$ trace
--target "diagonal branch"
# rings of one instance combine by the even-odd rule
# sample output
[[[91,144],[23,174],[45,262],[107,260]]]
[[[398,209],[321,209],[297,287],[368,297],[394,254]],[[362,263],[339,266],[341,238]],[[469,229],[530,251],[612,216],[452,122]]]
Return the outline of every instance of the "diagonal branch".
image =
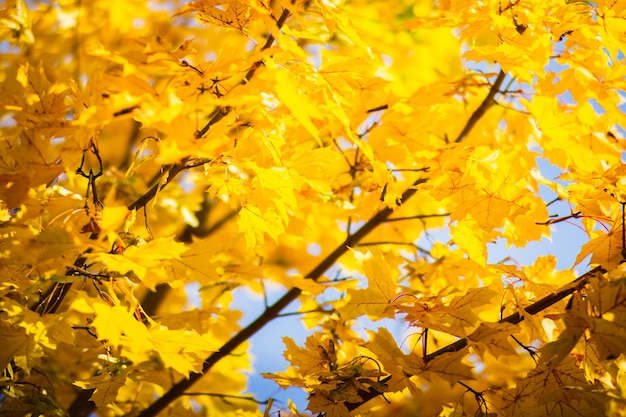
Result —
[[[500,88],[506,76],[505,72],[502,69],[490,89],[488,94],[479,106],[473,113],[464,128],[454,142],[457,143],[461,142],[465,139],[476,124],[483,116],[491,106],[495,103],[494,99],[496,95],[500,90]]]
[[[301,289],[294,287],[288,291],[277,301],[266,309],[263,313],[226,343],[216,352],[209,356],[204,362],[201,373],[191,373],[188,379],[182,380],[174,385],[161,397],[141,413],[138,417],[155,417],[171,403],[180,397],[195,383],[201,378],[219,361],[230,354],[241,344],[247,340],[271,321],[280,315],[282,311],[302,293]],[[380,211],[358,230],[349,237],[305,276],[310,279],[317,281],[341,256],[347,252],[349,247],[353,247],[379,225],[385,222],[388,217],[393,213],[393,209],[386,207]],[[402,194],[402,202],[405,202],[417,192],[416,187],[420,184],[425,183],[427,179],[419,179],[407,190]]]

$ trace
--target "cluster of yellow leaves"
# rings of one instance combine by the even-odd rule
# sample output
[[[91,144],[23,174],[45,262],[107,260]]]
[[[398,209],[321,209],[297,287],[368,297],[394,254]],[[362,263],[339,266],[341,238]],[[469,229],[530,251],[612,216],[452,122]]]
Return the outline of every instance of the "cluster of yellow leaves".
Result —
[[[298,297],[303,321],[315,330],[301,347],[285,336],[287,371],[264,374],[282,387],[298,386],[310,392],[308,410],[330,416],[371,415],[568,415],[602,409],[625,416],[624,206],[626,202],[623,111],[626,5],[621,2],[538,1],[214,0],[34,2],[11,0],[0,5],[0,334],[2,338],[0,411],[27,414],[155,415],[166,406],[170,415],[260,415],[253,402],[243,403],[251,358],[244,342]],[[543,297],[559,293],[576,277],[572,269],[557,272],[555,256],[542,256],[531,265],[492,261],[491,242],[520,247],[544,239],[569,220],[589,235],[586,245],[569,249],[577,265],[588,258],[603,269],[570,292],[572,299],[528,312]],[[241,285],[264,297],[267,284],[284,286],[289,292],[242,331],[232,291]],[[410,329],[405,340],[387,329],[358,331],[372,321],[388,324],[394,319]],[[553,163],[563,175],[549,179],[537,168],[538,157]],[[564,204],[551,206],[542,193],[548,190]],[[193,391],[180,389],[188,379],[194,381]],[[380,399],[387,392],[392,407]]]

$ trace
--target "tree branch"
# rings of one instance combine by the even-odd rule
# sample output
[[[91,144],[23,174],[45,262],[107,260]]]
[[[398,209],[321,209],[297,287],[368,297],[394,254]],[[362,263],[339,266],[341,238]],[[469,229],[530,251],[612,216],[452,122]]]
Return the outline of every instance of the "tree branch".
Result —
[[[297,298],[303,291],[295,287],[287,292],[277,301],[266,309],[261,315],[222,346],[218,351],[211,355],[204,361],[202,371],[198,373],[191,373],[188,379],[182,380],[172,386],[166,393],[137,416],[139,417],[154,417],[164,410],[168,405],[182,396],[184,392],[203,376],[220,360],[232,353],[234,349],[247,340],[268,323],[280,315],[283,309]],[[352,247],[379,225],[387,220],[394,211],[387,207],[379,212],[356,232],[348,236],[344,242],[340,245],[305,276],[316,281],[346,252],[348,247]],[[461,133],[455,142],[461,142],[493,103],[493,99],[499,90],[506,74],[501,71],[486,97],[479,107],[472,115]],[[419,179],[401,195],[403,203],[415,194],[417,185],[427,182],[427,179]],[[377,392],[372,398],[382,393]]]
[[[198,373],[191,373],[188,379],[182,380],[172,386],[166,393],[137,416],[139,417],[155,417],[171,403],[179,398],[196,382],[201,378],[219,361],[230,354],[241,344],[251,337],[268,323],[280,315],[282,311],[302,293],[301,289],[294,287],[288,291],[277,301],[266,309],[263,313],[226,343],[216,352],[209,356],[204,362],[202,371]],[[349,248],[354,246],[374,229],[381,224],[393,213],[393,209],[386,207],[380,211],[364,225],[349,237],[305,276],[316,282]],[[416,193],[416,187],[427,179],[419,179],[407,190],[402,194],[402,202],[405,202]]]
[[[454,142],[457,143],[462,142],[467,136],[476,124],[494,103],[494,99],[500,88],[506,76],[505,72],[501,70],[494,83],[491,87],[488,94],[478,108],[474,112],[459,135]]]

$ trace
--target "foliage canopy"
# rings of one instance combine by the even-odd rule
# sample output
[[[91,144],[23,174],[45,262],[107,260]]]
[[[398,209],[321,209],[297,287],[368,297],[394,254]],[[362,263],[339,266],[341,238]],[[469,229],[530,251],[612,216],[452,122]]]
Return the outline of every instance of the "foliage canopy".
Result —
[[[625,243],[626,165],[622,164],[625,77],[626,1],[458,0],[199,0],[188,3],[160,0],[65,0],[56,2],[5,0],[0,10],[0,130],[0,326],[1,412],[5,415],[137,416],[228,415],[300,415],[294,404],[263,408],[246,396],[249,338],[294,308],[311,332],[305,343],[283,338],[289,368],[264,375],[282,387],[300,386],[309,393],[308,410],[317,415],[563,416],[626,415],[626,290]],[[557,271],[555,255],[546,254],[528,265],[493,258],[494,242],[519,247],[550,237],[558,226],[585,232],[589,243],[569,249],[589,272],[577,277],[573,266]],[[283,288],[285,293],[250,324],[240,324],[241,312],[234,306],[233,291],[245,287],[262,298],[269,286]],[[407,339],[375,323],[384,319],[405,323]],[[558,178],[543,174],[540,160],[559,170]],[[354,328],[366,318],[375,325],[364,333]]]

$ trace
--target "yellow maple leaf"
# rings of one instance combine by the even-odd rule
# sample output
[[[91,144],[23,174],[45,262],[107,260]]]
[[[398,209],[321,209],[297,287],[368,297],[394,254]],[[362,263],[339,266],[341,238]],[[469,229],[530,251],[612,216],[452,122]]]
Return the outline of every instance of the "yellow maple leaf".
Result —
[[[510,341],[510,335],[516,332],[516,328],[513,324],[507,323],[496,323],[482,322],[475,331],[468,335],[468,344],[472,346],[481,356],[488,352],[492,354],[496,358],[502,355],[512,355],[517,352]]]
[[[576,258],[575,264],[582,262],[587,256],[591,255],[590,264],[596,264],[600,265],[609,272],[619,266],[624,259],[623,249],[623,226],[620,221],[613,226],[607,233],[598,232],[596,237],[584,244]]]
[[[317,373],[324,373],[329,371],[335,364],[331,363],[333,359],[329,357],[325,348],[328,342],[324,339],[322,335],[318,333],[307,337],[304,347],[300,348],[290,337],[283,337],[283,342],[286,348],[284,352],[284,357],[294,366],[298,368],[301,376],[311,375]]]
[[[320,139],[319,130],[312,121],[313,118],[323,118],[318,108],[319,106],[315,103],[300,89],[295,81],[286,70],[281,69],[276,71],[276,84],[274,88],[278,97],[281,101],[301,124],[306,130],[313,137],[320,147],[324,146]]]
[[[344,306],[339,310],[343,319],[352,319],[365,314],[374,319],[380,319],[386,317],[392,317],[396,311],[392,304],[397,292],[396,281],[393,276],[389,265],[379,251],[373,253],[369,251],[365,253],[353,251],[353,253],[364,274],[367,278],[368,284],[366,289],[348,290],[348,300]]]
[[[148,339],[151,343],[166,367],[170,367],[175,370],[188,377],[190,372],[199,372],[205,357],[209,354],[218,350],[221,345],[216,341],[210,338],[189,330],[176,330],[168,329],[163,326],[155,326],[149,330]]]
[[[407,374],[416,375],[422,371],[423,363],[422,359],[413,352],[409,354],[402,352],[391,334],[386,328],[380,328],[375,332],[369,332],[371,339],[366,348],[376,355],[376,359],[382,366],[384,370],[395,378],[408,378]]]
[[[501,410],[503,416],[532,416],[555,415],[561,416],[578,415],[595,415],[600,410],[604,410],[606,402],[610,399],[607,395],[597,391],[600,387],[596,384],[587,383],[583,370],[577,366],[575,358],[569,356],[554,368],[543,366],[539,366],[528,374],[526,378],[520,380],[515,388],[510,390],[504,398],[507,405]]]
[[[101,253],[97,253],[88,256],[96,261],[102,263],[107,271],[130,276],[135,279],[144,280],[149,271],[162,278],[165,273],[164,267],[168,265],[168,261],[178,260],[182,254],[189,249],[184,243],[174,241],[172,238],[157,238],[147,243],[128,246],[121,254]],[[155,279],[144,282],[152,289],[156,284]]]
[[[479,264],[484,265],[486,262],[487,251],[486,242],[486,231],[478,226],[478,223],[471,217],[460,220],[454,225],[451,226],[451,235],[455,243],[466,252],[469,258]]]
[[[148,338],[148,331],[144,324],[138,321],[134,315],[127,307],[119,306],[112,306],[97,302],[92,305],[96,317],[91,324],[94,328],[97,334],[98,340],[105,340],[114,346],[124,345],[127,346],[135,344],[142,346]]]
[[[95,376],[87,380],[74,381],[74,385],[83,389],[95,389],[90,398],[96,405],[98,407],[104,407],[114,403],[120,389],[125,385],[127,376],[129,370],[125,370],[116,375],[112,375],[105,373]]]
[[[265,232],[271,237],[275,239],[284,231],[284,226],[279,215],[275,209],[267,209],[264,213],[258,207],[251,205],[244,205],[240,211],[238,223],[239,229],[244,235],[248,249],[253,248],[264,242]]]
[[[248,2],[237,0],[199,0],[188,3],[178,12],[174,15],[180,15],[192,12],[196,12],[196,18],[201,22],[240,30],[244,30],[245,26],[254,18],[257,12],[252,8]]]
[[[457,383],[460,380],[470,380],[475,379],[472,367],[463,362],[466,355],[464,352],[449,352],[438,356],[434,359],[425,365],[424,370],[434,373],[444,379],[453,384]]]

